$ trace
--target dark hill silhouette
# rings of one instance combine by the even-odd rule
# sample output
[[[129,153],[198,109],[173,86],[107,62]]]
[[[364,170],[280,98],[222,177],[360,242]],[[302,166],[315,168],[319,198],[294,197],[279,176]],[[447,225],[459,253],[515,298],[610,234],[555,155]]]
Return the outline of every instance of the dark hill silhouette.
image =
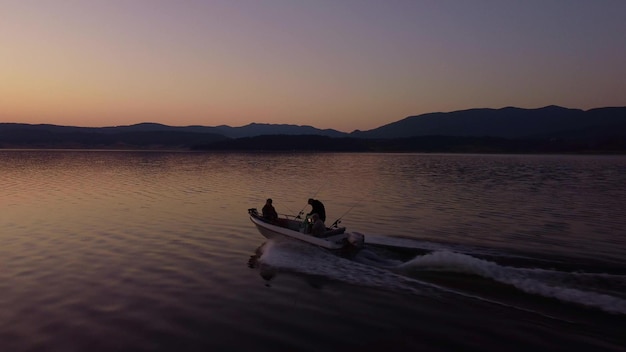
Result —
[[[330,129],[321,130],[311,126],[259,124],[255,123],[240,127],[220,126],[188,126],[176,127],[153,123],[144,123],[128,126],[96,127],[78,127],[43,124],[38,125],[9,123],[0,123],[0,148],[88,148],[234,150],[283,150],[326,151],[380,151],[507,152],[626,152],[626,107],[610,107],[587,110],[569,109],[556,106],[548,106],[540,109],[523,109],[512,107],[497,109],[475,109],[443,113],[433,113],[410,117],[367,131],[355,131],[349,134]]]
[[[353,152],[374,151],[375,149],[371,141],[364,139],[348,138],[344,137],[340,138],[334,138],[326,136],[316,135],[262,135],[260,136],[239,138],[220,141],[213,143],[194,145],[193,150],[211,150],[244,151],[297,151],[320,152]]]
[[[109,133],[128,132],[141,132],[172,131],[202,133],[210,133],[219,134],[231,138],[235,138],[250,137],[262,135],[319,135],[331,137],[343,137],[347,135],[346,133],[337,131],[332,129],[319,129],[306,125],[276,124],[270,124],[252,123],[244,126],[234,127],[223,125],[214,127],[198,126],[192,126],[176,127],[153,123],[143,123],[129,126],[104,127],[102,129]]]
[[[0,148],[83,148],[87,149],[98,148],[163,149],[173,149],[188,148],[192,145],[219,141],[228,138],[218,134],[189,132],[182,130],[162,128],[155,124],[149,127],[144,124],[135,128],[94,128],[70,127],[50,125],[0,124]]]
[[[337,131],[332,129],[318,129],[307,125],[273,124],[268,124],[253,123],[240,127],[220,126],[216,127],[217,131],[223,135],[228,137],[235,138],[250,137],[264,135],[318,135],[330,137],[346,137],[346,133]]]
[[[578,137],[585,136],[585,131],[594,130],[598,132],[624,133],[626,129],[626,107],[593,109],[586,111],[575,109],[569,109],[556,106],[549,106],[539,109],[523,109],[511,107],[499,109],[475,109],[458,111],[447,113],[432,113],[414,116],[367,131],[355,131],[349,136],[360,138],[403,138],[417,136],[430,136],[434,135],[445,136],[520,138]]]
[[[213,143],[194,145],[193,150],[219,151],[290,152],[296,151],[303,152],[397,152],[446,153],[621,153],[626,152],[626,138],[616,138],[600,139],[592,141],[548,139],[511,139],[494,137],[423,136],[393,139],[335,138],[313,135],[290,136],[286,135],[265,135],[261,136],[225,140]]]

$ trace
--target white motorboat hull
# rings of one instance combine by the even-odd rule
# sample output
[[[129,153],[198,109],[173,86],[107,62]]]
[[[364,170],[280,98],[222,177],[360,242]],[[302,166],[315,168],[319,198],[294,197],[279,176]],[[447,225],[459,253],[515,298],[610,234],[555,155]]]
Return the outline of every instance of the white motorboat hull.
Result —
[[[340,228],[328,229],[327,233],[322,237],[316,237],[310,234],[304,233],[300,230],[301,221],[294,220],[285,218],[281,218],[274,224],[268,222],[261,217],[255,209],[249,209],[250,218],[261,234],[268,239],[275,238],[285,238],[294,239],[321,247],[330,250],[340,250],[352,247],[359,247],[363,245],[363,235],[359,233],[346,233],[344,228]]]

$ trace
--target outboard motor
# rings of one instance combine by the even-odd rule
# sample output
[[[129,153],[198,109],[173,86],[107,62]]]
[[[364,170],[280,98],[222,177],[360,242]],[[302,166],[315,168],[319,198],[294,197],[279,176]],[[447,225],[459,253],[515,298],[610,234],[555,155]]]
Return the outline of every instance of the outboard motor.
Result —
[[[364,235],[358,232],[350,232],[348,233],[347,234],[347,241],[349,245],[357,249],[360,249],[364,247]]]

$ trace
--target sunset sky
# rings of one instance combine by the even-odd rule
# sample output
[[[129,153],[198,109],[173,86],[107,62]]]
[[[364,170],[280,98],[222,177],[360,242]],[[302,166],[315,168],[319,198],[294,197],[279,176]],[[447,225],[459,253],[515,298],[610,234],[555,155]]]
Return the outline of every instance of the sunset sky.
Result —
[[[607,106],[626,106],[626,0],[613,0],[289,0],[0,0],[0,122],[43,123],[78,126],[107,126],[154,122],[170,125],[241,126],[252,122],[298,124],[349,132],[356,129],[367,130],[417,114],[482,107],[497,108],[509,106],[535,108],[552,105],[584,109]]]

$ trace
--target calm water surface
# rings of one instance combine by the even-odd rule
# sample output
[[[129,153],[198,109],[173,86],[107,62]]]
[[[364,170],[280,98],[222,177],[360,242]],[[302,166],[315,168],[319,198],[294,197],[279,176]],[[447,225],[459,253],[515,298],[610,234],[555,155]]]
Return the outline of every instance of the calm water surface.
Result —
[[[425,155],[421,154],[270,154],[74,151],[4,151],[0,152],[0,347],[2,351],[77,351],[292,350],[305,351],[336,350],[437,351],[566,350],[623,351],[625,347],[626,280],[626,156]],[[246,209],[261,206],[269,196],[280,214],[298,214],[311,196],[325,202],[329,222],[341,219],[343,227],[366,234],[367,248],[353,258],[341,258],[308,245],[263,239],[248,219]]]

